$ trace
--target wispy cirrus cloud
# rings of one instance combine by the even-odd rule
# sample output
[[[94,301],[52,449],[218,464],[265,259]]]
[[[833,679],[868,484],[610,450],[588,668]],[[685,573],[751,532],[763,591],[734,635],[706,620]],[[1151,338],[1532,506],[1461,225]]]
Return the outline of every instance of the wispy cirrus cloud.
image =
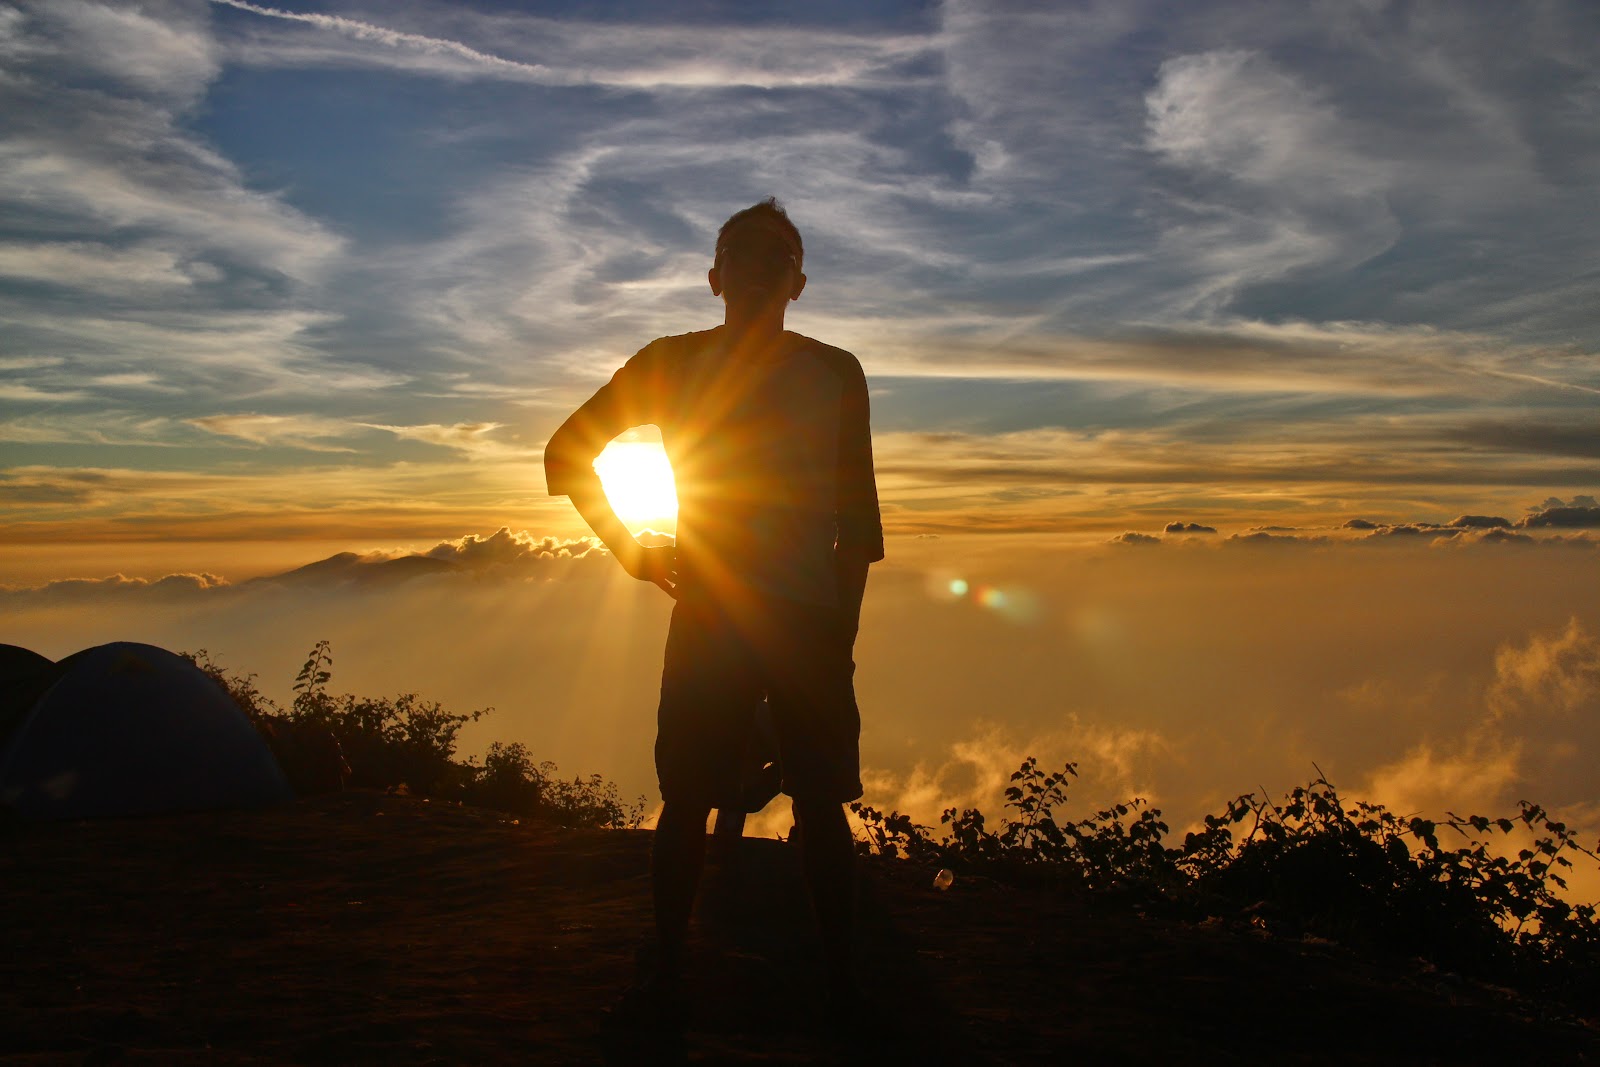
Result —
[[[25,3],[11,10],[0,33],[10,63],[0,86],[0,105],[10,120],[0,138],[0,212],[9,221],[0,240],[0,313],[8,348],[19,360],[0,407],[0,437],[16,442],[93,441],[97,429],[136,426],[147,440],[156,427],[181,427],[183,414],[203,414],[219,395],[278,390],[287,379],[317,377],[320,355],[294,338],[330,313],[296,306],[298,288],[317,279],[340,254],[344,243],[334,232],[273,194],[252,187],[246,174],[191,129],[193,116],[223,66],[204,10],[183,2],[132,7],[67,0],[60,3]]]
[[[256,444],[287,445],[312,451],[353,452],[351,447],[329,443],[329,439],[347,436],[357,427],[343,421],[300,415],[244,414],[204,416],[188,420],[189,424],[211,433],[236,438]]]
[[[1140,270],[1114,271],[1058,294],[1051,313],[1101,319],[1106,307],[1143,306],[1143,319],[1180,322],[1214,315],[1381,321],[1533,332],[1549,340],[1590,319],[1575,301],[1576,250],[1594,237],[1587,220],[1564,228],[1595,172],[1595,14],[1582,4],[1514,5],[1482,19],[1442,3],[1409,8],[1311,5],[1263,21],[1248,5],[1204,4],[1160,15],[1139,4],[1081,5],[1050,11],[1024,4],[950,3],[944,9],[951,86],[965,106],[951,129],[1008,199],[1030,203],[1026,233],[1006,233],[1014,245],[1047,241],[1096,253],[1130,243],[1160,250]],[[1510,291],[1529,297],[1512,310]]]
[[[23,383],[8,384],[0,384],[0,399],[22,403],[43,403],[52,404],[79,401],[87,398],[88,394],[78,390],[47,390]]]
[[[0,434],[28,464],[60,447],[151,447],[172,463],[245,465],[229,499],[301,462],[344,459],[382,483],[394,462],[525,463],[561,417],[651,336],[710,325],[721,310],[704,283],[711,235],[732,208],[776,192],[806,232],[810,285],[790,325],[858,352],[872,377],[894,479],[885,501],[908,513],[974,498],[964,457],[935,449],[943,474],[901,444],[951,432],[1005,474],[1004,523],[1105,525],[1144,506],[1164,521],[1209,492],[1208,519],[1241,507],[1255,520],[1360,496],[1387,515],[1424,500],[1459,513],[1483,512],[1541,487],[1564,494],[1594,489],[1587,410],[1599,385],[1588,251],[1600,237],[1588,207],[1600,170],[1596,16],[1583,4],[1511,5],[1504,16],[1426,2],[1405,8],[1310,5],[1267,21],[1227,0],[1157,14],[1145,4],[1039,5],[950,1],[934,9],[864,9],[844,18],[655,9],[591,20],[425,2],[383,9],[216,2],[125,7],[77,1],[19,6],[0,23],[9,74],[0,101],[17,120],[0,137],[0,209],[27,226],[0,234],[0,306],[13,370],[0,397]],[[1078,433],[1063,453],[1085,461],[1082,492],[1021,442],[1033,431]],[[479,469],[440,500],[529,500]],[[323,506],[366,507],[359,486]],[[1398,454],[1361,453],[1362,435]]]
[[[68,57],[75,71],[110,78],[136,93],[180,106],[194,101],[221,69],[217,46],[192,4],[165,2],[134,8],[85,0],[55,0],[45,3],[23,1],[18,7],[8,8],[4,24],[4,45],[11,58],[22,61],[24,71],[32,63]]]
[[[1249,393],[1451,398],[1466,405],[1526,396],[1581,406],[1585,397],[1600,395],[1600,378],[1593,355],[1580,345],[1515,344],[1493,334],[1366,323],[1289,321],[1274,323],[1237,319],[1203,326],[1133,325],[1114,336],[1040,335],[985,345],[982,338],[1004,330],[1000,323],[966,322],[970,337],[957,341],[931,333],[863,338],[871,370],[890,377],[938,377],[972,379],[1074,379],[1163,385],[1206,393]],[[876,331],[876,327],[841,321],[841,330]]]
[[[937,40],[933,35],[841,33],[808,28],[742,29],[732,24],[711,28],[676,26],[669,23],[623,23],[484,14],[467,9],[426,11],[421,21],[439,29],[417,33],[364,19],[316,13],[302,13],[236,0],[210,0],[215,5],[327,32],[319,37],[300,32],[269,34],[252,27],[230,45],[230,56],[240,62],[268,65],[385,66],[424,76],[492,79],[546,86],[600,86],[654,90],[717,89],[746,86],[766,89],[925,85],[928,75],[911,76],[903,65],[937,50]],[[394,12],[389,17],[402,23],[418,13]],[[477,48],[467,40],[491,42]]]
[[[362,424],[369,428],[384,431],[404,440],[411,440],[452,449],[472,457],[491,458],[507,458],[513,455],[528,457],[540,455],[540,450],[521,449],[491,437],[494,432],[502,428],[502,423],[482,422],[449,425],[429,424],[405,426],[374,424]]]
[[[331,32],[356,43],[378,45],[411,58],[408,69],[419,72],[466,74],[474,71],[489,75],[543,83],[554,82],[554,72],[540,64],[522,63],[472,48],[460,42],[427,35],[393,30],[367,21],[334,15],[296,12],[234,0],[210,0],[215,5],[234,9],[270,19],[302,24]],[[292,57],[306,63],[317,55],[325,62],[353,65],[364,59],[371,60],[384,53],[346,51],[341,55],[333,50],[264,50],[259,45],[240,49],[244,56],[268,54],[279,63]],[[406,63],[406,59],[397,57],[392,62]]]
[[[114,247],[99,242],[0,242],[0,277],[76,289],[111,298],[155,290],[181,289],[220,278],[220,271],[206,263],[186,263],[171,250],[148,247]]]
[[[138,373],[182,387],[186,403],[229,404],[241,398],[288,394],[308,398],[343,390],[349,395],[403,383],[409,376],[379,367],[330,359],[319,353],[309,334],[334,320],[329,314],[297,310],[156,308],[102,309],[68,317],[0,297],[0,311],[7,311],[13,342],[39,352],[62,353],[28,370],[27,379],[41,387],[82,386],[107,373]]]
[[[1305,271],[1350,268],[1383,252],[1399,237],[1400,226],[1388,207],[1387,196],[1395,187],[1397,163],[1363,144],[1362,130],[1295,77],[1260,54],[1236,49],[1173,57],[1163,63],[1147,99],[1147,146],[1159,157],[1203,182],[1202,192],[1176,204],[1174,223],[1161,235],[1160,256],[1195,281],[1184,311],[1213,312],[1227,308],[1245,288]]]

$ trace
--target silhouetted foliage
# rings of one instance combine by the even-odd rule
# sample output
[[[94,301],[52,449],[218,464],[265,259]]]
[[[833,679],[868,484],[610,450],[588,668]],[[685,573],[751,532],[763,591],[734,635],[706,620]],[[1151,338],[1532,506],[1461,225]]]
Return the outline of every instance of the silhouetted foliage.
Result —
[[[1171,847],[1161,812],[1137,798],[1072,819],[1064,811],[1077,764],[1046,773],[1031,756],[1017,769],[1005,794],[1008,814],[994,827],[978,809],[944,811],[941,835],[902,814],[855,803],[868,851],[1011,881],[1053,884],[1190,918],[1230,922],[1292,935],[1307,935],[1424,958],[1437,967],[1554,992],[1573,1000],[1600,994],[1600,928],[1594,904],[1569,902],[1561,895],[1575,855],[1600,863],[1600,857],[1539,805],[1523,801],[1515,816],[1403,816],[1364,801],[1348,805],[1322,775],[1276,802],[1252,793],[1241,794]],[[377,700],[330,693],[331,651],[326,640],[313,647],[294,684],[295,698],[287,712],[259,691],[253,675],[234,675],[215,664],[203,650],[188,657],[222,685],[273,745],[297,789],[309,775],[305,729],[324,729],[339,740],[355,785],[417,793],[571,826],[632,828],[642,822],[644,801],[622,805],[615,786],[596,775],[561,780],[553,763],[537,762],[522,743],[491,743],[482,763],[454,759],[459,729],[493,709],[457,715],[412,693]],[[1514,855],[1490,846],[1516,832],[1527,838]]]
[[[468,766],[454,762],[457,735],[464,724],[476,721],[493,709],[484,709],[465,714],[448,714],[439,703],[424,700],[412,692],[389,698],[359,698],[351,694],[335,695],[328,690],[332,663],[328,641],[317,642],[297,676],[289,718],[293,723],[310,723],[327,728],[338,740],[351,767],[351,785],[369,788],[394,788],[404,783],[409,791],[428,796],[441,795],[460,788],[473,773]]]
[[[1574,855],[1600,860],[1540,806],[1523,801],[1516,817],[1448,816],[1442,821],[1402,816],[1365,801],[1347,805],[1323,775],[1291,792],[1279,803],[1244,793],[1171,848],[1161,813],[1137,798],[1074,820],[1060,815],[1077,764],[1046,774],[1030,756],[1012,776],[1005,806],[1015,812],[991,829],[980,810],[945,811],[943,836],[897,812],[886,814],[859,803],[852,806],[865,827],[865,850],[1007,880],[1051,881],[1192,918],[1223,919],[1288,934],[1307,935],[1423,958],[1436,966],[1558,993],[1575,1000],[1600,992],[1600,929],[1593,904],[1571,904],[1560,895]],[[1491,839],[1521,830],[1532,839],[1513,856],[1490,848]]]
[[[340,789],[345,784],[461,802],[572,827],[637,828],[644,818],[644,797],[629,805],[622,804],[616,786],[597,775],[560,779],[554,762],[536,762],[522,743],[492,743],[482,763],[454,758],[460,729],[492,712],[491,707],[457,715],[411,692],[384,699],[331,693],[332,658],[329,641],[317,641],[295,679],[292,705],[286,711],[258,690],[255,674],[236,675],[217,665],[204,649],[185,656],[222,685],[268,741],[293,786],[301,794]]]
[[[462,792],[470,804],[569,826],[596,826],[634,829],[643,821],[643,797],[631,806],[623,806],[615,784],[604,780],[599,774],[565,780],[556,776],[556,764],[546,761],[535,764],[527,748],[522,743],[491,743],[481,767],[474,767],[474,776]]]

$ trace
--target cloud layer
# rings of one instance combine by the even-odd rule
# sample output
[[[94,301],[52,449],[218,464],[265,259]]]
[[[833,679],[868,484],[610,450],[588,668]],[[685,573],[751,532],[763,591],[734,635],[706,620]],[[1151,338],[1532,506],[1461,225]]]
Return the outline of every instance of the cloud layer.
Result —
[[[1600,173],[1600,23],[1591,4],[1311,5],[1262,20],[1251,5],[945,3],[857,12],[710,17],[696,4],[594,20],[434,2],[377,9],[172,0],[135,7],[65,0],[0,7],[0,105],[13,120],[0,140],[0,438],[8,520],[55,539],[72,517],[47,503],[108,471],[208,479],[220,493],[206,520],[214,536],[246,530],[260,513],[228,503],[313,468],[302,498],[325,530],[365,533],[372,500],[357,485],[447,485],[432,532],[503,523],[550,528],[535,502],[538,449],[560,417],[651,336],[708,325],[719,313],[703,282],[711,233],[733,207],[776,192],[806,231],[811,283],[793,325],[859,352],[877,389],[877,419],[893,469],[885,499],[907,511],[967,496],[979,466],[952,456],[956,439],[1009,482],[1059,446],[1057,470],[1038,470],[1038,507],[1002,499],[1003,527],[1236,517],[1257,523],[1296,509],[1317,520],[1340,508],[1396,522],[1422,508],[1491,515],[1536,488],[1568,497],[1600,488],[1596,323],[1588,252],[1600,238],[1591,201]],[[180,521],[185,517],[132,496],[91,521]],[[1081,461],[1088,488],[1071,500],[1053,490]],[[493,463],[528,474],[526,492],[511,491]]]
[[[1427,538],[1397,539],[1379,551],[1335,531],[1260,531],[1283,541],[1252,549],[1220,543],[1220,535],[1165,535],[1153,550],[1089,543],[1070,547],[1055,535],[961,535],[892,541],[889,559],[873,568],[857,659],[869,800],[934,823],[945,806],[999,807],[1004,780],[1024,756],[1081,764],[1075,804],[1086,807],[1143,794],[1181,827],[1240,791],[1288,789],[1321,768],[1347,792],[1410,810],[1500,812],[1527,798],[1584,816],[1573,823],[1599,830],[1600,782],[1594,771],[1600,587],[1592,546],[1578,554],[1548,540],[1526,551],[1480,542],[1439,550]],[[526,741],[542,758],[616,777],[626,793],[653,793],[650,747],[661,651],[671,602],[653,587],[630,579],[593,543],[499,531],[406,548],[340,553],[251,582],[198,573],[44,583],[0,593],[0,639],[58,657],[106,640],[144,640],[176,649],[205,647],[235,669],[258,672],[268,693],[282,699],[309,646],[321,637],[334,642],[336,687],[365,694],[417,690],[450,706],[499,709],[463,737],[466,752],[481,752],[490,739]]]

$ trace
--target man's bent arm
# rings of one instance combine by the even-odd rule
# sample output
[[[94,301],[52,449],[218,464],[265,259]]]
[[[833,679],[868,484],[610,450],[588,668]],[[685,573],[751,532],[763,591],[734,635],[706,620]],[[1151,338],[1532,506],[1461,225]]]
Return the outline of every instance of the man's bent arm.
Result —
[[[617,516],[604,491],[598,476],[592,475],[588,478],[580,478],[570,489],[569,496],[575,508],[628,573],[638,579],[652,582],[671,595],[675,595],[675,552],[670,548],[649,548],[642,546]]]
[[[642,546],[616,515],[597,475],[581,476],[568,489],[571,502],[593,531],[624,567],[632,573],[635,567],[629,565],[642,551]]]
[[[672,595],[675,553],[669,548],[644,548],[618,518],[593,467],[596,458],[613,436],[637,422],[638,415],[621,402],[614,384],[602,389],[559,427],[545,448],[546,479],[551,494],[568,496],[585,521],[631,576],[656,584]]]

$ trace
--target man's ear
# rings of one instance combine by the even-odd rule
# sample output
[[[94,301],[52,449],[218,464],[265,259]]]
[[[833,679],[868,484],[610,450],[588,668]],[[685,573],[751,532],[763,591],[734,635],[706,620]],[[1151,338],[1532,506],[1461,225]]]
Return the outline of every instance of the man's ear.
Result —
[[[803,291],[807,281],[806,275],[802,273],[796,272],[789,296],[790,301],[796,301]]]
[[[720,267],[715,265],[708,270],[707,278],[710,289],[713,295],[719,297],[722,295],[722,283]]]

